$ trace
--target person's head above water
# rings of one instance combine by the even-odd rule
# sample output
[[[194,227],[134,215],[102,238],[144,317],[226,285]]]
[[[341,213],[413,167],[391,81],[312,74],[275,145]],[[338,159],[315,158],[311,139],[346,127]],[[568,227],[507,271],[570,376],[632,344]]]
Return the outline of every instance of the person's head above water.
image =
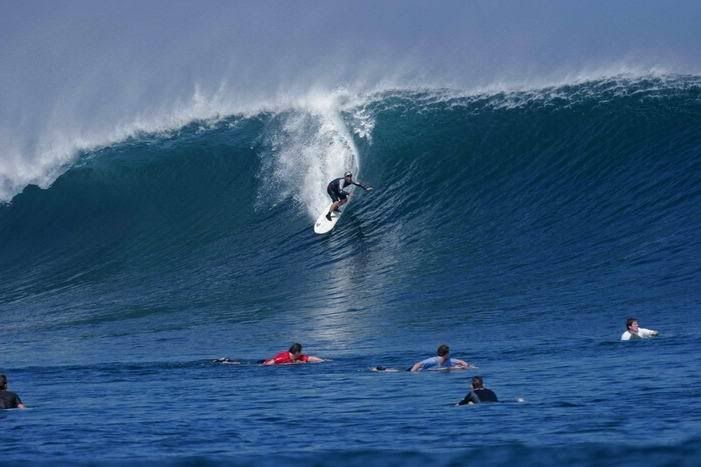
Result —
[[[293,343],[290,347],[288,352],[294,355],[301,353],[302,349],[302,345],[298,343]]]
[[[626,341],[636,339],[644,339],[658,336],[659,332],[655,330],[640,327],[637,318],[633,317],[629,317],[626,321],[626,331],[622,333],[621,338],[622,341]]]
[[[348,171],[347,170],[344,174],[344,178],[352,178],[352,172]]]
[[[438,345],[436,352],[437,356],[431,357],[415,363],[410,369],[411,372],[420,371],[424,369],[444,369],[448,368],[465,369],[469,368],[469,363],[459,359],[450,358],[450,350],[449,346],[445,344]]]
[[[473,376],[471,384],[473,389],[480,389],[484,387],[483,382],[483,378],[479,376]]]
[[[7,387],[7,379],[6,375],[2,374],[0,374],[0,390],[5,390]]]

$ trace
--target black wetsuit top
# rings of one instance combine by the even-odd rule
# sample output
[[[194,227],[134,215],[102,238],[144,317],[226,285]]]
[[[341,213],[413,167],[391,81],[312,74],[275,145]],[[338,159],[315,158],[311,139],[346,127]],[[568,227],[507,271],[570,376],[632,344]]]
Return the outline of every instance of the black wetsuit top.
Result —
[[[359,183],[353,182],[349,182],[345,181],[345,177],[341,177],[333,180],[328,184],[327,188],[327,192],[334,202],[340,199],[345,199],[350,194],[342,189],[350,185],[354,185],[358,186],[367,191],[367,187],[366,187]],[[343,185],[341,188],[341,182],[343,179]]]
[[[477,404],[483,402],[498,402],[496,394],[492,391],[488,389],[484,388],[479,388],[471,391],[463,400],[459,402],[459,405],[464,405],[470,402]]]
[[[21,400],[17,394],[13,392],[4,390],[0,390],[0,409],[6,409],[17,408],[19,404],[23,404]]]

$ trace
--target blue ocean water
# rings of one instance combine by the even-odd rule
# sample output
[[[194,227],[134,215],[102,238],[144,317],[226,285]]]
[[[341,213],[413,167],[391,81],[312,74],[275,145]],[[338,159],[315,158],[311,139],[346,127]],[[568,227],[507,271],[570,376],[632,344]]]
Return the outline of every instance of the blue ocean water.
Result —
[[[167,133],[137,135],[123,142],[85,152],[46,190],[31,185],[0,208],[0,368],[30,409],[1,412],[3,463],[136,463],[281,465],[458,465],[474,463],[534,465],[696,465],[701,462],[700,333],[697,316],[701,298],[701,79],[695,75],[606,79],[542,89],[469,95],[443,89],[397,90],[350,99],[333,112],[295,108],[195,122]],[[375,191],[355,193],[333,234],[315,236],[312,221],[326,202],[325,183],[349,167]],[[433,354],[441,342],[479,368],[464,372],[380,373],[369,371],[376,365],[403,369]],[[307,353],[331,359],[319,365],[264,367],[256,363],[294,343],[302,342]],[[503,402],[491,405],[456,407],[474,374],[480,374]],[[662,334],[656,339],[624,343],[618,341],[628,315]],[[222,355],[240,361],[238,366],[211,362]]]

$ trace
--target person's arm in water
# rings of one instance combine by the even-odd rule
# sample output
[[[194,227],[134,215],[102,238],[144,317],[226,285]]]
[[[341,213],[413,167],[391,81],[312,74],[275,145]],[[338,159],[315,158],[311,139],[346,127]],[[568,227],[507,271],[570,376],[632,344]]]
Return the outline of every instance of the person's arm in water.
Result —
[[[480,403],[480,401],[478,397],[474,392],[475,391],[470,391],[470,393],[466,395],[464,399],[456,404],[457,405],[462,405],[475,404]]]
[[[319,357],[313,356],[308,356],[307,362],[310,363],[320,363],[325,361],[325,360]]]
[[[23,409],[27,408],[26,407],[20,398],[19,395],[15,394],[15,398],[16,408]]]
[[[263,365],[272,365],[281,364],[292,363],[294,360],[292,356],[289,352],[283,351],[277,354],[273,357],[262,362]]]
[[[469,363],[469,362],[464,361],[459,359],[451,359],[452,366],[456,368],[458,368],[467,369],[471,367]]]
[[[643,328],[639,328],[638,332],[640,336],[644,338],[657,336],[659,334],[657,331]]]
[[[416,362],[410,369],[411,372],[417,372],[422,370],[423,366],[423,361],[418,361],[420,362]]]

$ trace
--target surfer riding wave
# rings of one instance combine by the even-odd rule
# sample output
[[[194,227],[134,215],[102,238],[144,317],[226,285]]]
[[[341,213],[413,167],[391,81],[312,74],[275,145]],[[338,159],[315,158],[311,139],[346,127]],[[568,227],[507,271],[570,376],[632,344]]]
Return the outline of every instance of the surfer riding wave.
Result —
[[[344,205],[348,200],[350,194],[343,189],[351,185],[354,185],[359,187],[366,191],[372,191],[373,187],[366,186],[358,182],[354,182],[352,178],[353,174],[349,171],[346,171],[343,177],[332,180],[327,187],[327,192],[333,202],[326,216],[327,220],[331,221],[331,216],[333,212],[340,212],[340,206]],[[341,180],[344,183],[341,185]]]

